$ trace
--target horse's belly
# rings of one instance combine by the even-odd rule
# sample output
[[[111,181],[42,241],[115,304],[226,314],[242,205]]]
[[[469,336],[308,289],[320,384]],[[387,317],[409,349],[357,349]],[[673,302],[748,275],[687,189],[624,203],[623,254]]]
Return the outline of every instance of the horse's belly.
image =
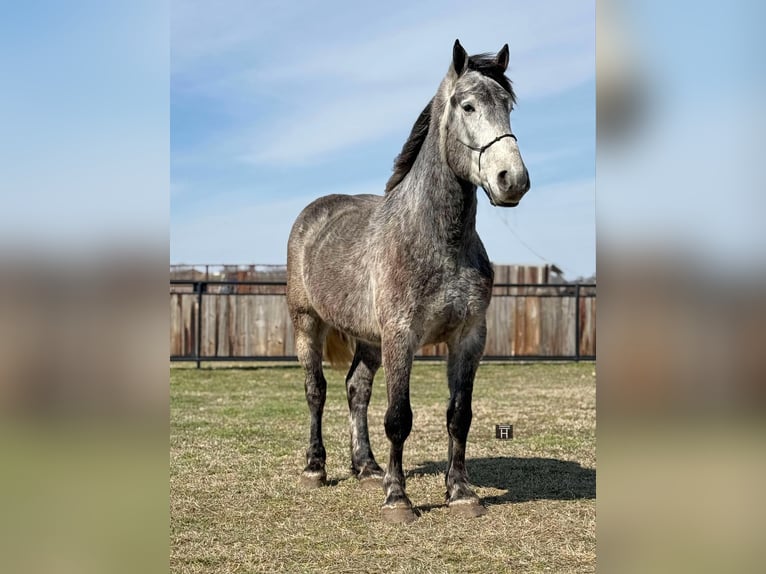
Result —
[[[362,285],[350,278],[348,281],[341,281],[332,289],[325,288],[313,290],[310,294],[313,306],[322,319],[332,326],[337,328],[356,338],[375,343],[380,342],[380,335],[368,286]]]

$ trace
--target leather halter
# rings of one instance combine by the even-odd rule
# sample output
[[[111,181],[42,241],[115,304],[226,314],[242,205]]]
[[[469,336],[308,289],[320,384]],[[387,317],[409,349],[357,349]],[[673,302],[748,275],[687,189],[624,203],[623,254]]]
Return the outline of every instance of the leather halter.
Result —
[[[479,159],[478,161],[479,173],[481,173],[481,155],[490,147],[499,141],[507,137],[513,138],[514,141],[518,141],[516,137],[513,133],[507,133],[497,137],[493,140],[487,144],[481,147],[472,146],[460,140],[457,141],[471,150],[479,152]]]

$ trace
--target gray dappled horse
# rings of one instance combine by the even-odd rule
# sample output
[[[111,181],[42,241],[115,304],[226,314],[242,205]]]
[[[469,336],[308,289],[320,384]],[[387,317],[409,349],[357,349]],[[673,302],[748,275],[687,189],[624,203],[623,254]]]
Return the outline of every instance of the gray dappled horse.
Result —
[[[305,389],[311,417],[307,463],[300,482],[309,487],[326,483],[325,452],[322,439],[322,416],[327,386],[322,367],[324,339],[329,354],[346,340],[356,344],[346,384],[351,423],[351,470],[364,483],[384,484],[383,517],[394,522],[409,522],[416,517],[406,492],[402,460],[404,443],[412,428],[409,382],[414,353],[421,345],[442,342],[448,345],[447,373],[450,396],[446,415],[449,440],[446,480],[448,507],[471,516],[486,512],[469,484],[465,466],[466,441],[472,417],[471,402],[474,378],[485,344],[487,310],[494,276],[486,251],[476,231],[477,185],[484,189],[492,206],[516,206],[531,184],[509,123],[515,97],[506,74],[509,56],[507,44],[494,56],[484,54],[469,57],[458,41],[454,43],[452,63],[436,94],[421,113],[394,164],[394,170],[383,195],[328,195],[313,202],[298,216],[289,237],[287,301],[295,329],[297,357],[305,370]],[[382,363],[385,370],[388,400],[384,429],[390,441],[390,458],[385,475],[373,456],[368,436],[367,413],[374,375]]]

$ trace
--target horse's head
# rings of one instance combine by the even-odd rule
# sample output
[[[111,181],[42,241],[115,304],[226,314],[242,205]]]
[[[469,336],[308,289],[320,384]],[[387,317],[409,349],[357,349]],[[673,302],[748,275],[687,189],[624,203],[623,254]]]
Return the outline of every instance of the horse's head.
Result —
[[[457,176],[483,188],[493,205],[513,207],[517,205],[530,186],[529,176],[521,156],[516,138],[511,132],[510,115],[515,99],[510,82],[505,75],[509,59],[509,51],[507,43],[495,56],[481,55],[469,57],[457,39],[453,49],[453,61],[443,87],[447,91],[444,95],[444,113],[442,117],[442,134],[447,162]]]

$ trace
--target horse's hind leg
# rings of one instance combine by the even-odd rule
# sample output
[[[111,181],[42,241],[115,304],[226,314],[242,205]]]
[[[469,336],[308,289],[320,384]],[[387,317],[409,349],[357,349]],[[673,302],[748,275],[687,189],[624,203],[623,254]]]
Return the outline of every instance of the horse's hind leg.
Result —
[[[450,397],[447,412],[447,427],[449,435],[448,464],[445,478],[447,504],[454,511],[471,516],[479,516],[486,513],[478,497],[469,485],[465,462],[466,442],[472,419],[472,395],[474,379],[483,350],[486,336],[486,327],[483,323],[467,337],[449,346],[448,369],[448,378]]]
[[[384,476],[383,471],[375,460],[371,448],[369,438],[367,412],[372,390],[373,379],[381,363],[381,353],[380,348],[358,341],[352,363],[346,379],[347,396],[350,414],[351,454],[351,466],[353,474],[365,485],[379,486]]]
[[[326,380],[323,374],[322,364],[323,350],[323,341],[328,327],[318,317],[309,313],[302,313],[294,317],[296,344],[296,352],[298,359],[305,371],[305,392],[310,414],[310,437],[309,446],[306,452],[307,463],[301,478],[301,484],[308,487],[316,487],[326,483],[326,474],[325,467],[326,453],[322,439],[322,418],[326,395]]]

